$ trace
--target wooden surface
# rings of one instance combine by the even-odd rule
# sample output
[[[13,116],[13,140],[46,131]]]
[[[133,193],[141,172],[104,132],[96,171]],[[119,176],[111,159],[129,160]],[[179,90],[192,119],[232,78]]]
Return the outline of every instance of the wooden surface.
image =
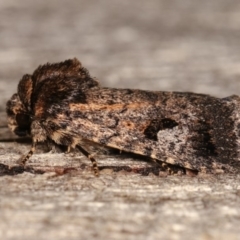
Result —
[[[72,0],[66,1],[50,1],[11,0],[0,2],[0,62],[1,66],[0,79],[0,239],[153,239],[240,239],[240,175],[200,175],[196,177],[178,175],[170,176],[158,171],[156,165],[139,157],[126,154],[100,152],[96,156],[101,170],[99,179],[93,176],[90,162],[79,153],[68,154],[48,152],[41,145],[38,151],[29,161],[27,170],[18,167],[16,163],[20,156],[29,150],[31,143],[28,139],[18,139],[6,128],[5,103],[16,90],[19,79],[26,73],[31,73],[40,64],[59,61],[74,57],[79,58],[92,75],[97,77],[103,86],[116,87],[200,92],[222,97],[239,93],[240,87],[240,34],[239,30],[240,18],[240,3],[236,0],[232,1],[216,0],[212,1],[172,0],[127,1],[107,0],[99,2],[95,0],[83,1]]]

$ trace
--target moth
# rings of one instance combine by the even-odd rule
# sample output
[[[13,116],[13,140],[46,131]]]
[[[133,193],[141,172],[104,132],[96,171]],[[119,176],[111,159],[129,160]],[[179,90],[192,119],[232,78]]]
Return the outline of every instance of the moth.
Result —
[[[239,172],[240,161],[239,157],[240,99],[237,95],[220,99],[208,95],[186,92],[175,92],[147,91],[135,89],[125,89],[101,87],[98,81],[90,76],[89,71],[75,58],[63,62],[39,66],[31,75],[27,74],[23,76],[18,85],[17,91],[7,103],[6,109],[8,118],[8,126],[18,136],[31,136],[32,146],[27,155],[22,157],[22,164],[25,164],[35,151],[38,142],[52,141],[56,144],[66,146],[69,151],[77,147],[92,161],[95,174],[98,175],[98,166],[91,154],[82,146],[84,142],[95,143],[127,152],[143,155],[155,160],[193,170],[212,173],[224,172],[233,173]]]

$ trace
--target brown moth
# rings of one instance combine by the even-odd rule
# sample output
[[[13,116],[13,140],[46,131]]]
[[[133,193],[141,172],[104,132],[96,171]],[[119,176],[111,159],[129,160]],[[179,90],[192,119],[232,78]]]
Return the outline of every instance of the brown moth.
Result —
[[[23,165],[33,153],[38,142],[52,141],[69,149],[77,147],[92,160],[95,173],[99,174],[96,162],[88,152],[81,146],[84,141],[92,142],[129,152],[139,154],[174,165],[193,170],[216,173],[217,172],[225,172],[234,173],[239,172],[240,166],[239,155],[240,99],[237,95],[221,99],[207,95],[185,92],[172,92],[148,91],[133,89],[103,88],[99,85],[98,81],[90,76],[88,72],[76,58],[59,63],[41,65],[31,75],[27,74],[23,76],[18,85],[18,90],[7,103],[8,126],[18,136],[30,135],[32,139],[32,147],[28,154],[22,158]]]

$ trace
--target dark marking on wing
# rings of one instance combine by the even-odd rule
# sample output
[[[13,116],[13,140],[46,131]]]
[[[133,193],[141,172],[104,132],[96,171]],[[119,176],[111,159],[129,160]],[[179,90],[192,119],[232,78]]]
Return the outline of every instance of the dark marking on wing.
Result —
[[[161,130],[167,129],[171,129],[178,125],[178,123],[176,121],[169,118],[165,118],[160,120],[156,119],[152,120],[145,130],[144,129],[144,134],[147,138],[151,140],[158,141],[157,137],[157,133]]]

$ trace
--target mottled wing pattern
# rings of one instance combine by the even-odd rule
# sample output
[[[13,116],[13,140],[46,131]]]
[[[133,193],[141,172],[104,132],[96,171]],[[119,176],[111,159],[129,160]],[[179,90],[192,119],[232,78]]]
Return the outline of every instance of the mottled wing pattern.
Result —
[[[62,99],[60,105],[50,104],[49,113],[49,117],[43,116],[47,123],[44,123],[50,137],[59,144],[74,146],[80,144],[82,140],[86,139],[103,145],[146,156],[190,169],[211,171],[215,169],[223,169],[229,166],[224,164],[224,156],[219,156],[221,150],[217,144],[217,133],[214,127],[214,109],[218,109],[222,103],[220,100],[206,95],[187,93],[184,94],[175,92],[154,92],[137,90],[101,88],[95,85],[93,88],[85,88],[84,92],[80,89],[79,94],[74,98],[69,101]],[[229,152],[235,147],[234,144],[229,143]],[[84,94],[84,101],[80,98],[81,94]],[[229,110],[229,115],[231,111],[226,106],[225,113]],[[229,122],[229,129],[233,125]]]

